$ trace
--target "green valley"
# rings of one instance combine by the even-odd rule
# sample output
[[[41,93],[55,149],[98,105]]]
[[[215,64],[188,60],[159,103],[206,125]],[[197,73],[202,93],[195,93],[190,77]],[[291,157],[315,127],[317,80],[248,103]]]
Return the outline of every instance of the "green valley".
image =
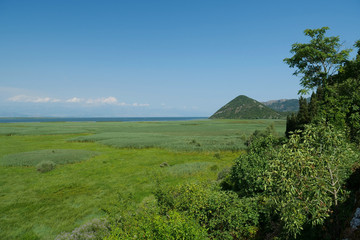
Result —
[[[183,183],[216,180],[219,172],[233,164],[235,158],[242,154],[245,148],[244,142],[253,131],[264,129],[272,123],[280,136],[285,130],[285,120],[202,120],[197,121],[163,122],[116,122],[94,123],[89,122],[73,123],[69,122],[53,123],[0,123],[0,140],[2,144],[0,151],[0,239],[51,239],[63,232],[69,232],[91,220],[106,216],[103,210],[117,202],[120,195],[132,195],[136,204],[152,197],[159,181],[162,186],[173,186]],[[43,173],[37,171],[36,166],[41,161],[53,161],[56,165],[53,170]]]

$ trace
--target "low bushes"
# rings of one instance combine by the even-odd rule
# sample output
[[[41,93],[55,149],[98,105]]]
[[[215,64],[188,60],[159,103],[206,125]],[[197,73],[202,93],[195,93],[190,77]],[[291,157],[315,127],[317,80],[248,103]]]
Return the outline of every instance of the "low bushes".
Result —
[[[148,202],[141,208],[135,208],[131,209],[127,203],[131,203],[131,199],[127,198],[123,198],[119,203],[119,208],[116,210],[108,211],[112,224],[113,229],[110,236],[105,239],[246,239],[253,238],[257,232],[259,217],[257,203],[257,199],[239,199],[236,193],[223,191],[216,185],[190,183],[171,188],[164,188],[159,186],[155,194],[156,201]]]
[[[43,173],[49,172],[50,171],[54,169],[55,169],[56,165],[54,162],[50,161],[44,161],[40,163],[36,166],[37,171]]]
[[[41,150],[11,154],[6,155],[0,158],[0,165],[5,166],[36,166],[40,163],[44,161],[50,161],[58,165],[63,164],[68,164],[83,161],[88,159],[94,156],[98,155],[98,153],[93,151],[72,149],[47,149],[45,150]]]
[[[103,239],[106,235],[108,235],[110,230],[108,221],[101,219],[93,219],[93,220],[73,230],[72,232],[68,233],[63,233],[59,235],[54,239],[56,240],[99,240]]]

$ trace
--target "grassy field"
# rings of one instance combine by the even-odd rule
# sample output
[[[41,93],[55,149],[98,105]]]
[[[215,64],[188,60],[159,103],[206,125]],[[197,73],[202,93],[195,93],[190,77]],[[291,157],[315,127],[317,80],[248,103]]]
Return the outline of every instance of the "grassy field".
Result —
[[[276,131],[282,135],[285,129],[285,120],[202,120],[200,121],[166,122],[117,122],[95,123],[90,122],[74,123],[0,123],[0,213],[0,239],[51,239],[62,232],[70,231],[92,219],[103,216],[102,208],[116,200],[118,193],[132,193],[138,203],[151,194],[156,186],[156,180],[164,184],[177,184],[189,181],[215,180],[220,170],[233,164],[233,160],[244,150],[244,139],[255,130],[265,128],[270,124],[274,124]],[[53,161],[56,165],[54,170],[44,173],[37,171],[36,165],[44,161]],[[159,167],[165,161],[169,167]]]

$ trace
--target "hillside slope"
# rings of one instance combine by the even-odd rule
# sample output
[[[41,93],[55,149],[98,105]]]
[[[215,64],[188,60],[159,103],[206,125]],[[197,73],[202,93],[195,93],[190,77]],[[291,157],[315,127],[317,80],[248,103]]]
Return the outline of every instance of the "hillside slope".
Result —
[[[281,114],[268,107],[261,103],[255,100],[244,95],[240,95],[222,107],[211,116],[210,119],[274,119],[281,118]]]
[[[281,112],[294,112],[298,111],[299,107],[299,100],[297,99],[283,99],[279,100],[273,100],[265,102],[262,102],[263,104],[276,111]]]

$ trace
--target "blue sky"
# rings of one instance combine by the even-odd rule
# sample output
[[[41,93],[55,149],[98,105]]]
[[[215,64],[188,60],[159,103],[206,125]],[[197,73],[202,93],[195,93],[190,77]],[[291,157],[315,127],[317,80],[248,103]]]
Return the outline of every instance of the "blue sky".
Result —
[[[82,0],[26,1],[0,0],[0,116],[139,116],[208,116],[238,95],[246,95],[259,101],[298,97],[299,80],[282,60],[290,56],[291,43],[307,41],[302,32],[307,28],[331,27],[327,35],[340,36],[346,48],[352,47],[353,43],[360,38],[360,0],[354,0],[251,1],[177,0],[140,0],[96,1]]]

